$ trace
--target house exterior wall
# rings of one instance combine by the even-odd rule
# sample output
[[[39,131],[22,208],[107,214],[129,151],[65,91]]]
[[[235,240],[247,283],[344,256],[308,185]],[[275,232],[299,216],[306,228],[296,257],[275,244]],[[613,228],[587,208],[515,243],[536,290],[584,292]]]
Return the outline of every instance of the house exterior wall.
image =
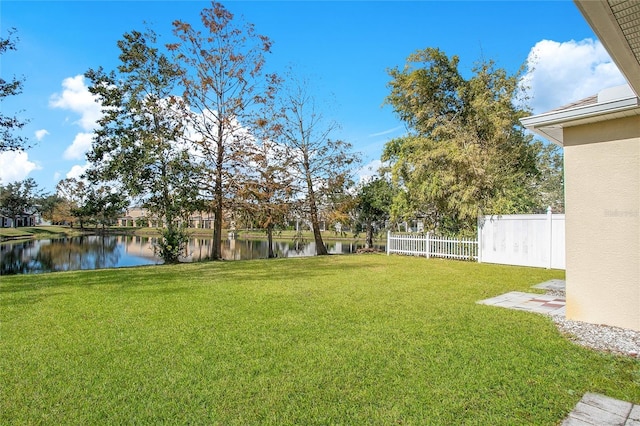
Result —
[[[564,128],[564,148],[566,197],[566,317],[570,319],[640,330],[640,122],[636,116],[573,127]]]
[[[16,222],[15,227],[24,227],[35,226],[42,222],[38,214],[25,214],[27,213],[19,215],[15,218]],[[0,227],[9,228],[14,227],[14,218],[4,216],[0,216]]]

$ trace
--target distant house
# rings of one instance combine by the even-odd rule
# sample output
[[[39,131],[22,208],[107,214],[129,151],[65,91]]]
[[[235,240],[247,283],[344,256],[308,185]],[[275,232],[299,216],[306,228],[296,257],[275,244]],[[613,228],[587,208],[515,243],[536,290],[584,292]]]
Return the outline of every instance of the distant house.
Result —
[[[632,0],[609,0],[605,1],[577,0],[576,4],[628,81],[628,85],[603,90],[598,94],[555,110],[523,119],[523,126],[564,148],[566,217],[566,316],[570,319],[640,330],[640,43],[638,37],[640,25],[640,3]]]
[[[124,215],[118,218],[118,226],[129,227],[138,226],[159,228],[164,226],[164,219],[151,214],[147,209],[140,207],[132,207],[126,211]],[[213,214],[205,212],[193,212],[188,219],[188,227],[193,228],[212,228],[213,224]]]
[[[40,217],[38,213],[26,213],[26,212],[19,215],[15,218],[15,227],[22,227],[35,226],[41,223]],[[9,217],[5,216],[0,216],[0,227],[5,228],[10,228],[14,227],[14,218]]]

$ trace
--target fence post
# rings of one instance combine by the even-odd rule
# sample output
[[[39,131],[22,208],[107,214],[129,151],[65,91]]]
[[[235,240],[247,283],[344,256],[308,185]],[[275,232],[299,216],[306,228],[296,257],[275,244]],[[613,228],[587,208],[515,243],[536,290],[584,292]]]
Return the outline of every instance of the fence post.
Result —
[[[426,258],[430,258],[430,232],[427,232],[425,237],[426,239],[425,243],[426,245]]]
[[[482,263],[482,227],[484,219],[479,216],[478,215],[477,224],[477,239],[476,237],[477,245],[477,259],[478,263]]]
[[[391,232],[389,229],[387,232],[387,241],[386,248],[387,256],[391,255],[390,254],[390,250],[391,236]]]
[[[552,209],[550,205],[547,209],[547,214],[548,236],[548,254],[549,252],[548,264],[547,269],[551,269],[552,265],[553,257],[553,252],[552,254],[553,249],[552,228]]]

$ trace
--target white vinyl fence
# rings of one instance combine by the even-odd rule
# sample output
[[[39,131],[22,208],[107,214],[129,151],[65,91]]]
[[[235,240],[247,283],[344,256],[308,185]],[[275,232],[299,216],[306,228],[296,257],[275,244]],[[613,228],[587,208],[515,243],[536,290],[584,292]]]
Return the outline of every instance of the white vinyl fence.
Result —
[[[559,269],[565,269],[565,214],[552,214],[549,210],[548,214],[521,215],[483,216],[478,219],[479,262],[550,268]]]
[[[388,231],[387,240],[387,254],[398,254],[468,260],[475,260],[479,262],[560,269],[565,269],[565,214],[552,214],[549,210],[548,214],[521,215],[483,216],[478,218],[478,240],[453,239],[433,236],[429,233],[425,234],[395,234]]]
[[[450,258],[448,259],[478,260],[478,244],[476,240],[453,239],[433,236],[429,233],[423,234],[394,234],[388,231],[387,238],[387,255],[392,253],[417,256]]]

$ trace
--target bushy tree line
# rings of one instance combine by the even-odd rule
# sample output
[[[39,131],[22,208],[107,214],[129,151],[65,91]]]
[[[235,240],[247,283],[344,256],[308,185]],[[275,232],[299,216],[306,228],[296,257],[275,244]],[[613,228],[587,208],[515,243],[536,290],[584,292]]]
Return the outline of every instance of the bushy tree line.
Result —
[[[30,216],[38,214],[45,220],[57,224],[67,225],[72,227],[76,224],[82,228],[86,226],[104,227],[113,225],[129,204],[127,197],[107,186],[96,186],[88,185],[81,181],[71,178],[60,181],[55,194],[48,194],[38,186],[34,179],[28,178],[22,181],[13,182],[6,185],[0,185],[0,215],[10,218],[14,227],[18,224],[17,218],[25,215]]]

